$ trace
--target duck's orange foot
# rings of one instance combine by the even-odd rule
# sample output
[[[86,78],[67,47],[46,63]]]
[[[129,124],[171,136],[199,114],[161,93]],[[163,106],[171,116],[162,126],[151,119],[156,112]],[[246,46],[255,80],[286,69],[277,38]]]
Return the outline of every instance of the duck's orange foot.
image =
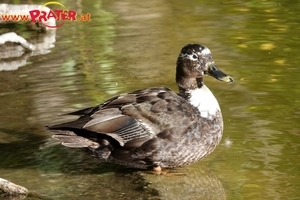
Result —
[[[153,170],[155,174],[159,175],[172,176],[184,176],[187,174],[182,172],[171,170],[164,170],[159,166],[153,166]]]
[[[157,166],[153,166],[153,170],[155,174],[161,175],[162,173],[162,169],[159,165]]]

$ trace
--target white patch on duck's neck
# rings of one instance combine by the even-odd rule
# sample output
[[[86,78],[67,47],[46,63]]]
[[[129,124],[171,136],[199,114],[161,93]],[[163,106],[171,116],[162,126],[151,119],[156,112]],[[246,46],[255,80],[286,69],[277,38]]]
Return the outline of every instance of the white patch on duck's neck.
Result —
[[[199,112],[201,113],[201,117],[211,119],[212,116],[215,116],[217,111],[220,111],[220,108],[218,103],[217,100],[209,89],[204,85],[200,88],[198,88],[194,90],[190,90],[189,93],[190,93],[190,97],[188,101],[194,106],[198,108]]]

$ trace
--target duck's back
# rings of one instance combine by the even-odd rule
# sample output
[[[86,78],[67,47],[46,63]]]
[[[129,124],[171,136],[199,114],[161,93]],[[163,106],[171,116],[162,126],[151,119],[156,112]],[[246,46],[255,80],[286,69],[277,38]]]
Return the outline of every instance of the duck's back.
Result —
[[[49,127],[50,129],[60,131],[53,137],[62,141],[65,146],[72,147],[83,148],[92,155],[104,161],[128,166],[138,168],[149,168],[155,166],[159,166],[164,168],[181,166],[195,162],[211,152],[221,140],[223,124],[222,124],[221,112],[213,119],[202,118],[200,112],[186,100],[170,90],[166,88],[161,87],[159,88],[151,88],[117,96],[96,107],[87,109],[72,113],[82,117],[74,121]]]

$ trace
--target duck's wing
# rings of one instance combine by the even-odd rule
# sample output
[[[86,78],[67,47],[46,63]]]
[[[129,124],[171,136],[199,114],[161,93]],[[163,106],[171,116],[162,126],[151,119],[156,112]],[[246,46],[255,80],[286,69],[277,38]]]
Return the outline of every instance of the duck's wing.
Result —
[[[48,127],[51,130],[58,130],[61,132],[53,137],[62,141],[65,146],[74,147],[82,147],[95,146],[95,142],[102,137],[110,137],[114,139],[123,147],[126,143],[126,147],[133,145],[134,146],[144,142],[153,138],[167,127],[173,127],[177,126],[178,120],[177,121],[173,119],[181,110],[185,109],[184,113],[193,113],[190,106],[188,106],[184,99],[180,97],[175,93],[166,88],[152,88],[136,91],[132,93],[124,94],[114,97],[96,107],[85,109],[70,114],[82,115],[80,118],[74,121]]]

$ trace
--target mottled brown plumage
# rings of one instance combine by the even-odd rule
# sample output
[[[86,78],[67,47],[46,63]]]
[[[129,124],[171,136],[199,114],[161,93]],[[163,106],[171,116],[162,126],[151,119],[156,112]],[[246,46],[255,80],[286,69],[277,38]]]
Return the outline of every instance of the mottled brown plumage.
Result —
[[[82,148],[91,155],[103,161],[123,165],[129,167],[145,169],[150,168],[172,168],[187,165],[196,162],[212,152],[221,140],[223,128],[223,122],[220,109],[216,100],[210,91],[203,83],[203,76],[206,74],[211,75],[216,78],[230,83],[234,80],[222,72],[214,65],[210,52],[206,47],[196,44],[189,44],[184,47],[178,57],[176,79],[180,91],[179,95],[167,88],[161,87],[144,89],[114,97],[95,107],[89,108],[71,113],[71,114],[81,116],[76,120],[71,122],[50,126],[49,129],[58,133],[52,137],[61,141],[63,145],[69,147]]]

